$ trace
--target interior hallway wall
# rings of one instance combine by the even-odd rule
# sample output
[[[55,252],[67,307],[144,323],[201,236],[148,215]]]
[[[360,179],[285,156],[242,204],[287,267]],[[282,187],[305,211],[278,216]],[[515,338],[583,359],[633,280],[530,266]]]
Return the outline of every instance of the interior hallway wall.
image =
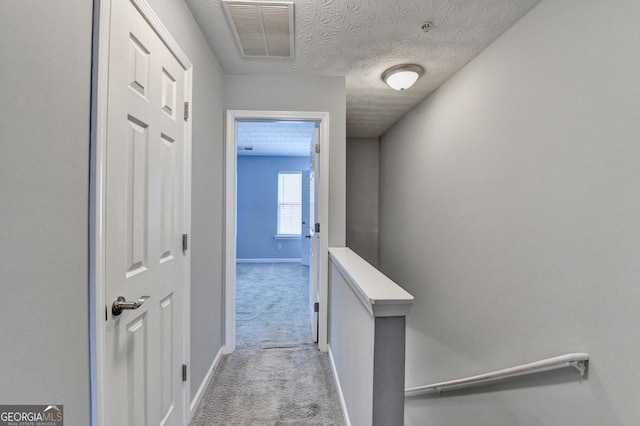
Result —
[[[431,96],[414,109],[381,138],[380,169],[380,268],[415,296],[416,301],[408,317],[406,386],[414,386],[481,373],[569,352],[590,352],[589,377],[581,381],[576,370],[542,374],[449,396],[407,399],[406,420],[407,425],[570,425],[635,425],[640,417],[640,370],[636,366],[640,345],[640,190],[640,50],[639,3],[635,0],[604,1],[588,0],[543,1]]]
[[[379,140],[375,138],[348,138],[346,149],[346,193],[347,197],[346,206],[346,238],[347,246],[372,265],[377,265],[378,259],[379,172]]]
[[[308,171],[310,167],[310,157],[252,156],[238,156],[237,163],[237,259],[301,259],[301,238],[273,238],[277,233],[278,209],[278,171]]]
[[[193,64],[192,148],[192,233],[190,237],[191,251],[191,355],[189,374],[191,395],[193,399],[223,342],[223,238],[223,120],[223,79],[221,70],[190,10],[184,1],[166,0],[149,0],[151,5]]]
[[[224,105],[225,109],[238,110],[303,111],[330,112],[330,120],[329,222],[328,241],[329,246],[341,247],[345,245],[346,231],[346,196],[345,192],[346,180],[346,110],[345,77],[285,75],[228,74],[224,76],[225,92]]]
[[[0,278],[2,293],[0,300],[0,363],[2,370],[0,397],[1,404],[64,404],[65,425],[85,425],[90,423],[88,240],[89,168],[92,2],[76,0],[41,1],[37,0],[0,1],[0,93],[0,147]]]
[[[0,49],[2,53],[0,125],[3,154],[0,158],[0,240],[4,243],[0,249],[0,274],[3,288],[0,351],[0,365],[5,366],[0,398],[4,403],[36,404],[52,402],[65,405],[65,421],[70,424],[90,424],[88,220],[89,216],[89,170],[92,10],[91,2],[75,0],[41,1],[0,2]],[[194,64],[193,115],[192,310],[191,387],[193,396],[222,343],[222,183],[222,73],[185,4],[168,0],[149,0],[152,6]]]

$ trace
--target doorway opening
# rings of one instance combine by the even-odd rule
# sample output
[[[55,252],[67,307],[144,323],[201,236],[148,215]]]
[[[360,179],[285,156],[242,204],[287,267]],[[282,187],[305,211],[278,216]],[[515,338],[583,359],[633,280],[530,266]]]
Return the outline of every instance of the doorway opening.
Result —
[[[315,187],[314,155],[318,122],[308,121],[241,120],[237,122],[237,179],[236,202],[237,206],[236,269],[236,345],[238,349],[252,347],[271,348],[311,343],[317,340],[317,321],[311,322],[306,310],[312,304],[310,287],[311,279],[313,225],[315,221]]]
[[[321,224],[327,224],[328,155],[328,113],[248,111],[227,111],[225,175],[225,353],[234,352],[237,343],[248,343],[240,340],[250,336],[254,339],[281,339],[285,345],[293,330],[301,327],[311,331],[311,340],[317,342],[320,350],[326,351],[326,311],[327,287],[326,266],[328,261],[325,226],[320,234]],[[293,299],[302,297],[308,314],[302,324],[293,317],[287,317],[286,297],[278,297],[276,286],[288,287],[294,292]],[[285,321],[274,326],[282,332],[279,337],[264,329],[266,321],[258,309],[262,302],[272,306],[275,321]],[[243,303],[254,306],[257,312],[247,312]],[[251,300],[240,302],[240,294]],[[267,287],[258,286],[257,279],[261,280]],[[243,332],[241,339],[237,334],[238,330]],[[274,298],[269,302],[268,293]]]

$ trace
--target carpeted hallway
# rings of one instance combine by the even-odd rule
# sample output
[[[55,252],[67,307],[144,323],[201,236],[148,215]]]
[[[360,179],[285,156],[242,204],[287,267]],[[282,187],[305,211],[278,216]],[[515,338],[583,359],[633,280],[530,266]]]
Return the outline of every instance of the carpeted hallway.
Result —
[[[313,343],[308,308],[308,267],[297,264],[258,264],[242,263],[237,265],[237,350],[222,359],[191,423],[192,426],[216,425],[344,425],[343,419],[327,354],[319,352]]]

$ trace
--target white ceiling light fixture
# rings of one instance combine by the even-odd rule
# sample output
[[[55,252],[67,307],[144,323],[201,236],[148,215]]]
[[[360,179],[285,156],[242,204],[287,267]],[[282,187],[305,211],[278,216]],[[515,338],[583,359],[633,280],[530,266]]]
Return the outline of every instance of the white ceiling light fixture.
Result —
[[[382,80],[393,89],[401,91],[410,88],[424,72],[424,70],[421,66],[414,64],[401,64],[387,69],[382,75]]]

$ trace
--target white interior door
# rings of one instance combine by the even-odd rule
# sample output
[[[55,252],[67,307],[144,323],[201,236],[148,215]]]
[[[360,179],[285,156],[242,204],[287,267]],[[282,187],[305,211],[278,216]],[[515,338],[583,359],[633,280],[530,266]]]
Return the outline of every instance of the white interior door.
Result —
[[[185,269],[189,268],[188,259],[181,246],[187,213],[184,186],[189,171],[185,169],[185,118],[183,112],[184,101],[188,99],[185,70],[133,4],[127,0],[112,0],[110,28],[105,189],[105,298],[107,305],[104,351],[103,406],[105,425],[182,425],[184,421],[184,386],[182,380],[182,365],[184,361],[184,315]],[[131,302],[119,315],[112,313],[112,302],[119,297],[135,303],[142,296],[150,297],[138,307]]]
[[[310,249],[311,265],[309,269],[309,282],[310,310],[313,338],[314,342],[318,342],[318,326],[319,314],[318,309],[320,297],[319,298],[320,244],[320,232],[316,232],[316,223],[319,227],[320,210],[319,195],[320,170],[319,163],[319,153],[317,147],[319,147],[319,127],[317,123],[314,132],[314,139],[311,146],[310,161],[310,180],[309,184],[310,192],[310,217],[309,221]]]
[[[302,171],[302,213],[301,236],[301,264],[305,266],[311,266],[311,253],[312,247],[310,230],[311,228],[311,207],[312,205],[311,198],[310,177],[311,171]]]

